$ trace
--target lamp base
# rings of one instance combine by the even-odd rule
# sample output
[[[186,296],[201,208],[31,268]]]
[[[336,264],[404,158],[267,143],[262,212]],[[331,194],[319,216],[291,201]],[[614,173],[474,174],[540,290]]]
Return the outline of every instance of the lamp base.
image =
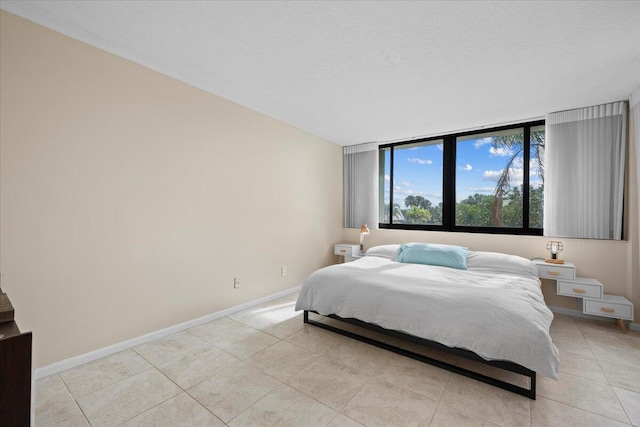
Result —
[[[564,260],[558,259],[545,259],[546,264],[547,263],[558,264],[564,264],[565,262]]]

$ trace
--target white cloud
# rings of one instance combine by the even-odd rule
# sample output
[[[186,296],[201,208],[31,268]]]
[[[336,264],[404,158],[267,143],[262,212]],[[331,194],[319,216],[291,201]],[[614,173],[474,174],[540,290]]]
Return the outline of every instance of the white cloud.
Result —
[[[417,194],[413,191],[414,190],[403,188],[399,186],[395,187],[394,188],[394,198]]]
[[[524,170],[521,168],[509,168],[509,174],[510,182],[511,186],[518,186],[522,185],[523,181],[523,174]],[[485,170],[483,173],[483,179],[496,182],[498,181],[504,170],[496,170],[498,171],[490,170]]]
[[[511,167],[514,168],[523,168],[524,166],[522,157],[516,157],[511,164]]]
[[[471,192],[480,193],[493,193],[495,189],[495,187],[468,187],[467,190]]]
[[[423,164],[429,165],[432,164],[432,160],[427,159],[415,158],[409,158],[406,160],[412,163]]]
[[[408,187],[412,184],[411,183],[407,181],[405,181],[401,182],[402,185],[406,187]]]
[[[503,147],[495,148],[493,146],[489,148],[489,152],[492,157],[497,156],[504,157],[508,156],[512,156],[515,152],[513,150],[507,147]]]
[[[497,182],[499,178],[502,174],[504,170],[493,171],[495,170],[485,170],[483,173],[483,179],[490,181],[495,181]]]
[[[388,182],[390,181],[390,177],[389,175],[385,175],[384,178],[384,180]]]
[[[442,152],[443,150],[443,144],[437,144],[435,147],[440,151]]]
[[[470,171],[473,169],[472,165],[468,164],[464,165],[466,166],[459,166],[458,168],[459,170]]]
[[[492,143],[492,139],[491,137],[487,137],[485,138],[484,138],[477,140],[474,143],[474,147],[477,149],[487,144],[488,144]]]

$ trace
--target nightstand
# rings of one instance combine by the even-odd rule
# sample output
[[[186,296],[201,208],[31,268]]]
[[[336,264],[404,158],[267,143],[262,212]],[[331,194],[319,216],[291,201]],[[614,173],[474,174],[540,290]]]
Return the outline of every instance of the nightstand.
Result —
[[[364,255],[360,253],[360,246],[357,244],[347,244],[341,243],[343,244],[334,244],[334,254],[341,256],[344,262],[350,262],[360,258]]]
[[[537,267],[539,277],[543,279],[548,279],[556,281],[556,291],[558,295],[580,298],[583,300],[582,309],[583,313],[591,315],[612,318],[615,323],[619,324],[624,333],[626,331],[625,320],[633,321],[633,303],[623,297],[604,294],[603,289],[603,284],[596,279],[590,278],[576,277],[574,265],[568,262],[561,264],[553,264],[544,262],[544,260],[533,260]]]

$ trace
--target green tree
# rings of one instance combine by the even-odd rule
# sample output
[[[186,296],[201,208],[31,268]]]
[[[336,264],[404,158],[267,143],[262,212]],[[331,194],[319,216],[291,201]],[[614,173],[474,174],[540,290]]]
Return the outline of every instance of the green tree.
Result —
[[[523,187],[513,187],[505,196],[505,200],[506,202],[502,210],[502,222],[504,227],[522,227],[523,219],[523,195],[521,189]]]
[[[410,209],[406,211],[405,217],[406,217],[408,223],[413,224],[427,224],[431,219],[431,215],[428,209],[424,209],[414,205]]]
[[[535,228],[543,228],[543,217],[544,195],[544,184],[538,187],[534,187],[530,186],[530,210],[529,223],[530,227]]]
[[[431,219],[430,223],[435,224],[442,224],[442,216],[443,204],[441,201],[437,206],[433,207],[431,207],[429,211],[430,211]]]
[[[406,206],[410,208],[413,206],[417,206],[416,200],[415,196],[411,195],[410,195],[406,197],[404,202]]]
[[[505,227],[523,227],[523,186],[513,188],[505,195],[505,205],[502,212],[503,223]],[[532,228],[542,228],[543,224],[543,213],[544,193],[543,186],[535,187],[529,186],[529,226]]]
[[[416,196],[410,195],[405,198],[405,205],[410,208],[416,206],[420,208],[428,210],[430,209],[432,205],[431,201],[421,196]]]
[[[491,207],[493,204],[493,196],[489,195],[484,195],[476,193],[476,194],[470,196],[456,205],[456,225],[484,227],[492,225],[491,216]]]

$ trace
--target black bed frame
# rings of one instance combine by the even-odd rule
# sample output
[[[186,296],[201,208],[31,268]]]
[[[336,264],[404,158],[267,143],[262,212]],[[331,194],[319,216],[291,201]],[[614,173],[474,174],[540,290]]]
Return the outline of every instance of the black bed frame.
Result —
[[[390,330],[352,318],[343,318],[332,314],[325,316],[340,321],[390,336],[395,337],[433,349],[458,356],[525,376],[530,379],[530,389],[525,388],[481,374],[395,346],[323,323],[309,319],[309,312],[317,314],[317,312],[304,310],[304,323],[319,327],[369,344],[449,371],[519,394],[534,400],[536,399],[536,372],[515,363],[506,361],[487,361],[472,351],[449,347],[439,343],[397,331]]]

